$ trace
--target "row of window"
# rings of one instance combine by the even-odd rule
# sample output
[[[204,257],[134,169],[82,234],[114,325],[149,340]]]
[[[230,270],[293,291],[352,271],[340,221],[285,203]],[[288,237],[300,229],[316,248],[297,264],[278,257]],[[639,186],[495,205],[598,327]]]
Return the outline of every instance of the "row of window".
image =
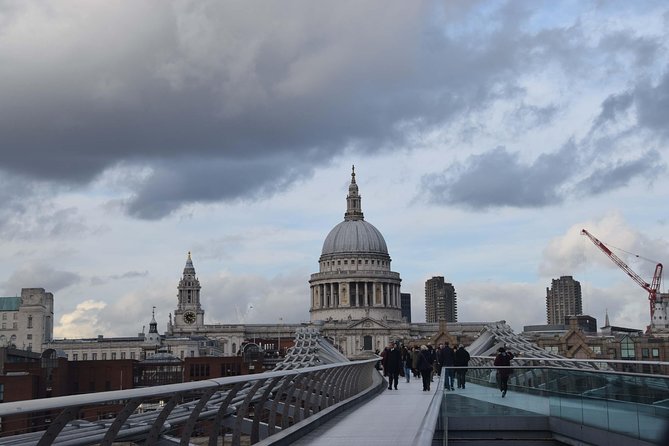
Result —
[[[651,348],[653,349],[646,348],[642,348],[642,358],[650,358],[659,359],[660,355],[659,352],[659,348]],[[650,353],[651,354],[653,355],[651,357]]]
[[[28,316],[27,327],[29,329],[33,328],[33,320],[32,316]],[[17,329],[18,327],[18,322],[12,322],[12,329]],[[7,329],[7,324],[6,322],[2,322],[2,329]],[[6,316],[8,315],[4,312],[3,314],[3,321],[7,320]],[[15,320],[17,319],[17,315],[15,312],[13,319]]]
[[[377,264],[375,265],[380,265],[385,266],[387,261],[375,260],[372,259],[371,262],[372,265]],[[332,261],[328,261],[326,262],[326,266],[335,266],[335,262],[334,260]],[[355,259],[351,259],[351,265],[355,265],[356,262]],[[337,265],[342,265],[342,260],[337,260]],[[343,265],[348,265],[348,260],[343,260]],[[362,264],[362,259],[358,259],[357,263],[360,265]],[[369,265],[369,259],[365,259],[364,263]]]
[[[116,352],[111,352],[109,356],[107,352],[103,352],[99,354],[96,352],[91,353],[82,353],[81,355],[77,353],[72,353],[72,360],[74,361],[83,360],[81,361],[90,360],[108,360],[106,359],[116,360],[118,357]],[[129,355],[129,359],[136,359],[136,352],[132,351]],[[127,355],[126,352],[120,352],[120,359],[127,359]],[[182,360],[185,356],[186,352],[184,350],[180,350],[180,356]],[[195,357],[195,351],[191,350],[189,353],[190,357]],[[149,357],[153,356],[153,353],[150,352],[146,354]]]
[[[107,351],[100,354],[100,360],[107,360],[108,356]],[[79,353],[72,353],[72,361],[79,361]],[[111,352],[109,359],[113,360],[117,360],[117,352]],[[85,361],[89,359],[89,354],[84,352],[81,356],[81,360]],[[98,360],[98,353],[92,352],[90,360]],[[126,352],[120,352],[120,359],[126,359]],[[136,355],[135,352],[130,352],[130,359],[136,359]]]
[[[3,312],[2,315],[2,320],[7,320],[7,318],[8,312]],[[18,312],[13,311],[13,319],[16,320],[17,320]]]
[[[621,357],[627,359],[634,359],[635,353],[633,342],[629,340],[621,342]],[[659,348],[641,348],[642,358],[646,359],[650,358],[659,359],[660,355]],[[558,354],[559,352],[559,346],[547,346],[544,348],[547,352]],[[591,348],[595,354],[602,354],[601,346],[591,346]]]

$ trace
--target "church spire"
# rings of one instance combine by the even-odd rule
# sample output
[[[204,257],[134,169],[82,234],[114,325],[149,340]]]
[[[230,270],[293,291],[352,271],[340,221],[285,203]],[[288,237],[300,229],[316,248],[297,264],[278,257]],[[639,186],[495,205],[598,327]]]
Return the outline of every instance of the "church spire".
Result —
[[[358,187],[355,178],[355,167],[353,164],[352,169],[351,178],[351,182],[349,186],[349,192],[347,196],[347,210],[344,219],[348,221],[353,220],[364,220],[364,215],[361,209],[361,197],[358,192]]]
[[[158,333],[157,328],[157,323],[155,319],[155,306],[153,306],[152,313],[152,319],[150,323],[150,326],[149,333]]]

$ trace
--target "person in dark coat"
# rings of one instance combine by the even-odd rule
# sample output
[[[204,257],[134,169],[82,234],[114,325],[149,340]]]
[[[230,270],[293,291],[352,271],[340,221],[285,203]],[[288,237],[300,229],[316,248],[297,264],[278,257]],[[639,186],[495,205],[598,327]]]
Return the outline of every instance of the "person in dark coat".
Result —
[[[453,368],[452,368],[455,364],[454,352],[447,341],[444,346],[439,353],[439,361],[445,369],[445,381],[444,388],[447,390],[454,390],[453,383],[454,385],[454,378],[455,372]]]
[[[460,344],[454,356],[454,365],[457,367],[464,367],[456,369],[456,373],[458,388],[465,389],[465,376],[467,372],[466,368],[470,359],[470,354],[467,352],[462,344]]]
[[[395,390],[397,390],[398,381],[402,364],[401,355],[400,349],[398,344],[391,343],[388,347],[388,351],[385,360],[385,371],[387,372],[388,380],[388,389],[390,390],[394,387]]]
[[[499,378],[500,391],[502,391],[502,397],[505,397],[508,389],[508,380],[513,370],[510,368],[510,362],[514,356],[511,352],[507,352],[503,346],[498,349],[498,353],[494,361],[494,365],[497,367],[502,367],[497,370],[497,374]]]
[[[406,381],[408,383],[410,382],[410,378],[412,371],[412,364],[413,360],[412,355],[408,348],[406,346],[402,346],[401,349],[402,368],[403,368]]]
[[[431,356],[428,350],[428,346],[422,345],[419,352],[418,357],[417,367],[421,373],[423,384],[423,391],[430,391],[431,376],[433,367],[431,361]]]
[[[380,355],[382,359],[381,360],[381,364],[383,368],[383,374],[384,376],[388,376],[386,365],[388,352],[389,352],[389,347],[385,347],[383,351],[382,351]]]
[[[411,353],[412,357],[412,371],[415,378],[417,378],[421,376],[420,374],[420,370],[418,368],[418,363],[420,352],[420,347],[416,346],[414,346]]]

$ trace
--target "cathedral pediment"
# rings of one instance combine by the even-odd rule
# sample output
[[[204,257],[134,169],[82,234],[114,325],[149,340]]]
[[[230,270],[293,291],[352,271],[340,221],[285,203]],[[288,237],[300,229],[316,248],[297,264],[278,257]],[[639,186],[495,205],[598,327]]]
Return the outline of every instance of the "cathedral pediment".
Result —
[[[367,329],[390,329],[391,327],[385,321],[381,321],[368,317],[362,319],[357,321],[352,321],[347,327],[347,329],[358,329],[362,328]]]

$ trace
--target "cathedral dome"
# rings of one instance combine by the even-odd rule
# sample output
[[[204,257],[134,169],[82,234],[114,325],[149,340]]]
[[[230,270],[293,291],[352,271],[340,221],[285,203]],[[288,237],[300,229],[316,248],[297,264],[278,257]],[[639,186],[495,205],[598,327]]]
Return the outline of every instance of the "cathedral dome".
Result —
[[[322,255],[326,255],[342,253],[363,253],[388,254],[387,245],[380,231],[371,224],[363,220],[345,220],[334,227],[325,239],[322,250]]]
[[[351,178],[351,182],[349,186],[349,193],[347,197],[347,210],[344,216],[344,221],[335,226],[330,232],[324,242],[321,255],[324,256],[335,254],[347,254],[351,253],[358,254],[364,253],[377,254],[388,256],[388,252],[386,243],[382,235],[378,229],[371,224],[365,221],[361,204],[362,198],[359,194],[358,187],[355,178],[355,171],[353,167]]]

